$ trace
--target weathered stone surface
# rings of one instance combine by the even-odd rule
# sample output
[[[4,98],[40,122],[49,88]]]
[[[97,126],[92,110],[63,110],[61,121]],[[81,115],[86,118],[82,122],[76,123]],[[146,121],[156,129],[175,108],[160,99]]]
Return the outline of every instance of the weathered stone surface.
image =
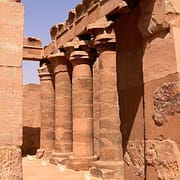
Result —
[[[164,124],[168,119],[169,116],[172,116],[178,113],[180,113],[180,83],[178,82],[170,82],[163,85],[159,89],[158,88],[154,94],[154,113],[153,118],[155,122],[155,124],[160,126]]]
[[[99,115],[100,111],[100,104],[99,100],[100,101],[99,97],[100,93],[100,89],[99,74],[99,59],[97,58],[93,65],[93,122],[94,138],[94,154],[98,156],[99,156],[99,143],[100,127]]]
[[[43,158],[45,151],[44,149],[38,149],[36,154],[36,158],[39,159]]]
[[[94,45],[98,48],[99,54],[99,83],[101,84],[100,89],[101,93],[99,94],[100,104],[99,116],[100,124],[100,159],[105,161],[110,160],[108,161],[115,160],[120,160],[121,158],[121,149],[118,144],[120,144],[122,139],[119,131],[120,123],[119,114],[118,99],[118,95],[116,87],[117,83],[117,79],[115,71],[116,67],[116,54],[114,50],[112,45],[112,47],[108,46],[110,44],[113,44],[114,40],[112,35],[110,39],[106,35],[102,34],[102,36],[100,35],[96,36],[95,39]],[[108,47],[103,47],[103,45],[106,41]],[[108,135],[104,132],[109,132],[109,134]],[[112,127],[117,127],[117,130]],[[100,43],[103,42],[102,44]]]
[[[72,61],[76,64],[73,67],[73,71],[72,84],[73,84],[72,89],[72,95],[73,101],[72,99],[73,113],[73,137],[79,136],[80,137],[86,135],[87,135],[88,142],[81,142],[79,138],[75,138],[73,149],[74,156],[93,156],[92,131],[92,82],[92,76],[89,64],[88,65],[89,59],[83,59],[85,60],[87,64],[82,63],[82,64],[77,62],[77,65],[76,61],[80,60],[81,61],[83,57],[79,57],[81,58],[75,60],[75,59]],[[89,127],[85,128],[87,129],[82,128],[82,127],[85,122],[89,122],[90,119],[91,123],[88,123]],[[84,116],[79,117],[78,113],[80,113]],[[81,112],[79,112],[78,108],[79,109],[81,109]],[[83,113],[85,112],[90,112],[88,113]],[[78,111],[77,113],[75,112]]]
[[[68,62],[64,53],[63,52],[54,54],[49,56],[49,61],[50,59],[53,68],[55,79],[55,151],[60,152],[58,153],[72,152],[72,106],[71,108],[72,100],[71,77],[72,72],[71,71],[72,69],[69,62]]]
[[[40,109],[41,107],[41,135],[40,148],[44,149],[47,151],[52,151],[54,148],[54,142],[55,136],[54,127],[55,129],[54,118],[55,114],[54,113],[54,80],[52,72],[52,68],[50,64],[48,64],[44,63],[39,69],[40,82],[41,92]]]
[[[172,32],[168,33],[162,33],[159,38],[155,38],[147,43],[146,49],[144,53],[143,60],[143,81],[146,82],[162,78],[169,75],[170,74],[178,72],[178,65],[179,63],[177,58],[176,60],[175,47],[175,46],[173,34]]]
[[[122,161],[108,161],[108,163],[105,161],[97,161],[92,163],[92,166],[96,166],[91,168],[90,169],[90,173],[94,176],[98,178],[104,179],[119,180],[124,180],[124,162]]]
[[[42,43],[40,39],[35,37],[24,37],[23,41],[23,45],[25,46],[29,46],[40,47],[42,46]]]
[[[159,141],[157,140],[147,140],[146,143],[146,150],[145,155],[147,166],[147,175],[148,179],[171,180],[178,180],[180,177],[180,153],[177,145],[174,141],[168,140]]]
[[[144,152],[144,141],[129,141],[128,143],[126,152],[124,156],[124,160],[127,165],[133,167],[134,171],[134,174],[135,172],[136,176],[145,177],[145,169]]]
[[[40,130],[41,126],[40,111],[40,85],[38,84],[27,84],[23,86],[23,139],[22,152],[24,155],[29,154],[36,154],[36,150],[40,148]]]
[[[179,59],[180,35],[180,5],[178,0],[88,0],[83,0],[74,10],[70,11],[67,21],[53,26],[50,31],[52,40],[50,44],[42,49],[39,41],[32,38],[24,40],[24,58],[27,57],[41,60],[40,76],[41,82],[41,148],[45,148],[38,151],[37,156],[49,159],[55,164],[62,163],[76,170],[88,170],[92,165],[91,174],[104,179],[140,180],[145,179],[180,180],[179,163],[180,132],[178,128],[180,124],[180,88],[179,81],[180,63]],[[1,86],[0,93],[1,117],[0,144],[13,144],[20,145],[21,133],[21,84],[21,77],[22,39],[22,8],[13,0],[0,0],[0,14],[3,14],[0,23],[4,28],[0,28],[0,44],[1,56],[0,78]],[[12,18],[7,17],[13,8],[19,12],[13,11]],[[30,104],[29,110],[34,111],[35,105]],[[49,61],[41,58],[50,60],[54,69],[53,73]],[[61,50],[62,58],[56,58]],[[8,126],[4,132],[4,124]],[[57,150],[59,155],[53,153]],[[68,61],[72,63],[73,69]],[[70,155],[73,149],[72,158]],[[15,22],[13,18],[18,18]],[[97,158],[94,154],[99,156],[96,162]]]
[[[165,0],[166,14],[169,13],[176,13],[176,15],[180,13],[180,2],[177,0]]]
[[[44,57],[46,57],[47,58],[49,54],[52,54],[55,50],[55,42],[53,41],[52,40],[49,44],[44,47]]]
[[[23,4],[19,3],[6,3],[0,2],[0,12],[1,16],[0,23],[1,28],[0,31],[1,36],[0,37],[0,50],[2,53],[0,54],[0,58],[1,60],[0,64],[6,66],[21,66],[22,64],[22,57],[23,37],[23,22],[24,9]]]
[[[66,163],[70,168],[81,169],[88,169],[89,165],[88,158],[93,156],[93,123],[92,121],[93,117],[92,106],[93,94],[93,89],[92,74],[90,65],[91,63],[89,53],[81,49],[88,46],[86,44],[84,41],[80,41],[76,38],[71,42],[70,42],[65,45],[70,55],[69,59],[73,66],[72,77],[72,95],[73,129],[73,156],[76,157]],[[75,161],[75,159],[81,157],[87,160],[82,163],[80,158],[79,161]]]
[[[141,14],[138,25],[139,31],[140,31],[143,38],[148,38],[160,32],[165,31],[169,29],[169,26],[165,20],[165,1],[163,0],[156,0],[151,1],[147,0],[143,0],[141,3]]]
[[[31,37],[24,37],[23,46],[23,59],[26,60],[42,60],[43,56],[43,50],[41,40],[39,38]]]
[[[5,180],[21,180],[23,179],[22,175],[22,166],[21,155],[21,151],[18,147],[14,146],[0,146],[0,179]]]
[[[76,36],[77,36],[82,33],[83,33],[87,26],[88,25],[95,22],[96,20],[104,17],[115,9],[120,7],[122,8],[125,6],[118,6],[121,4],[125,4],[126,7],[126,3],[122,3],[124,2],[121,0],[113,0],[109,1],[105,0],[105,1],[96,0],[92,0],[89,9],[89,11],[85,11],[85,13],[82,13],[82,16],[80,16],[80,20],[75,18],[75,22],[73,22],[77,25],[71,27],[72,28],[68,29],[70,27],[67,26],[64,31],[58,33],[60,34],[56,35],[58,36],[56,40],[57,44],[56,44],[58,49],[59,48],[63,46],[64,44],[65,43],[71,40]],[[86,10],[86,7],[85,8]],[[67,33],[64,33],[65,32]]]
[[[158,126],[154,123],[154,121],[153,117],[155,108],[154,103],[154,93],[158,91],[156,90],[162,90],[159,92],[163,92],[166,88],[166,85],[173,83],[179,83],[179,75],[180,74],[176,73],[160,79],[155,80],[145,84],[144,88],[144,92],[145,118],[145,119],[146,139],[151,140],[155,139],[157,140],[161,140],[170,139],[175,142],[176,142],[179,147],[180,147],[180,143],[179,139],[180,135],[180,131],[176,128],[180,126],[180,122],[179,119],[180,115],[179,113],[175,113],[170,115],[167,115],[165,111],[164,112],[167,117],[167,121],[165,123],[163,118],[164,125]],[[168,107],[168,105],[172,106],[173,108],[173,104],[169,103],[163,103],[162,110],[166,110],[163,107]],[[168,100],[168,98],[165,94],[164,99]],[[175,88],[176,90],[171,92],[172,94],[178,90]],[[170,97],[169,99],[171,99],[171,95]],[[174,98],[172,95],[172,99]],[[161,88],[164,87],[165,89]]]
[[[0,130],[0,145],[12,145],[21,146],[22,142],[22,67],[23,33],[23,21],[24,9],[22,3],[12,3],[5,1],[0,1],[0,50],[0,80],[1,84],[0,91],[0,107],[1,111],[0,124],[1,129]]]

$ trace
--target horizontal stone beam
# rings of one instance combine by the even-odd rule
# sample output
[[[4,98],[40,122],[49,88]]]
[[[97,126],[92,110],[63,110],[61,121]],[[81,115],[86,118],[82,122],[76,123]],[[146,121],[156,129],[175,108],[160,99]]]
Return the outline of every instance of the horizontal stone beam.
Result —
[[[39,61],[43,59],[44,50],[42,46],[41,40],[37,38],[31,37],[27,37],[29,38],[24,37],[23,52],[23,60],[28,60]]]
[[[104,0],[100,2],[102,3],[98,3],[87,11],[88,12],[84,14],[74,21],[69,27],[67,26],[65,27],[63,31],[59,33],[57,31],[56,40],[56,49],[61,48],[65,42],[69,41],[75,37],[78,36],[83,33],[86,29],[87,25],[88,25],[95,22],[96,20],[106,16],[116,9],[119,8],[121,8],[121,6],[127,4],[122,0]]]

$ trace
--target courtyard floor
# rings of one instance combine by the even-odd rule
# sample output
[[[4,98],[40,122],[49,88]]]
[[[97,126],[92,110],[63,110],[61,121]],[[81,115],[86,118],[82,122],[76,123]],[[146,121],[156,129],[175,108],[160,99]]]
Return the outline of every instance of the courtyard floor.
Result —
[[[88,172],[80,171],[75,171],[67,169],[63,166],[61,165],[57,166],[50,164],[45,161],[37,159],[32,156],[28,156],[30,157],[24,157],[22,161],[23,161],[23,180],[98,180],[95,178],[90,177],[89,173]]]

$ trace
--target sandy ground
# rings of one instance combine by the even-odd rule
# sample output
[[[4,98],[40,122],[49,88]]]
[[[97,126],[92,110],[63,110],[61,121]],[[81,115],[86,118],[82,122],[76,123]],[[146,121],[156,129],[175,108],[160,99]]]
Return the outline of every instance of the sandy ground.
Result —
[[[76,171],[70,170],[65,167],[61,165],[57,166],[50,164],[47,162],[43,160],[36,159],[36,158],[32,156],[27,156],[29,157],[24,157],[22,161],[23,161],[23,180],[97,180],[96,178],[92,178],[89,174],[89,172],[80,171]]]

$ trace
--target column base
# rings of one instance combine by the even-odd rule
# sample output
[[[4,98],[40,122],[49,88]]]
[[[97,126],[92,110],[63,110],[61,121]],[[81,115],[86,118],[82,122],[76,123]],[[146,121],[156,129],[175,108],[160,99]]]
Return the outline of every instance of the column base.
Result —
[[[65,164],[67,160],[68,162],[69,158],[72,154],[72,153],[68,152],[70,153],[62,153],[56,152],[52,152],[50,160],[50,163],[53,164],[57,165],[58,164]]]
[[[93,163],[93,166],[95,167],[91,167],[90,170],[91,175],[97,178],[105,179],[118,180],[124,180],[124,161],[97,161]]]
[[[96,161],[97,160],[97,156],[85,157],[80,157],[70,156],[69,159],[65,164],[67,168],[72,169],[77,171],[82,170],[89,170],[89,169],[91,166],[92,162]]]

